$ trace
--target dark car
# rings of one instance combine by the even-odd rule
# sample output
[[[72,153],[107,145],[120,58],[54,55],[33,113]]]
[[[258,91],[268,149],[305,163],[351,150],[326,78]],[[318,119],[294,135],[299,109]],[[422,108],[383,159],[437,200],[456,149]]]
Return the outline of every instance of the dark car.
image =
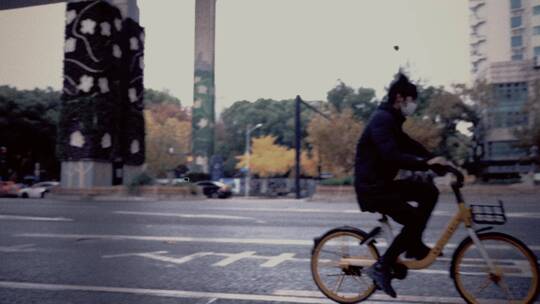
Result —
[[[214,181],[201,181],[196,183],[197,186],[201,188],[203,194],[209,198],[227,198],[232,196],[232,192],[230,188],[230,187],[223,183]]]

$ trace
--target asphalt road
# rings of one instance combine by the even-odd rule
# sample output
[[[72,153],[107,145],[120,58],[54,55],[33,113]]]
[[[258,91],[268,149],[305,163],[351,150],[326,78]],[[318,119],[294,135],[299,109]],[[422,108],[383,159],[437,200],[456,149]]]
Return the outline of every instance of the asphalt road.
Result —
[[[311,277],[309,262],[313,238],[334,227],[350,224],[368,231],[378,223],[376,214],[362,214],[355,203],[331,203],[288,200],[262,200],[233,198],[225,200],[181,201],[67,201],[20,199],[0,199],[0,303],[258,303],[325,303],[329,301],[318,291]],[[403,281],[394,280],[393,284],[400,298],[391,299],[379,291],[364,303],[463,303],[448,274],[452,251],[466,234],[459,230],[445,249],[444,256],[427,270],[413,272]],[[519,237],[540,257],[540,198],[530,195],[513,195],[499,197],[506,202],[507,224],[496,229]],[[455,210],[452,196],[443,195],[423,237],[427,243],[434,243]],[[472,202],[494,203],[498,197],[484,195],[470,197]]]

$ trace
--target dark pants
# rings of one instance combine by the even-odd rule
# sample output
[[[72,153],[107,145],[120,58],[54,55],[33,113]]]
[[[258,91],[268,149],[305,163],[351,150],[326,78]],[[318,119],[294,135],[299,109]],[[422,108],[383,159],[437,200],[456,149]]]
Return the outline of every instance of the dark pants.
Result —
[[[364,210],[383,213],[387,215],[397,222],[403,225],[402,231],[398,234],[383,256],[383,261],[391,264],[395,262],[398,256],[406,250],[418,247],[422,242],[422,234],[438,199],[439,191],[432,183],[410,180],[396,180],[385,186],[367,191],[357,190],[358,197],[362,202],[360,207]],[[419,206],[415,207],[411,206],[408,202],[417,202]]]

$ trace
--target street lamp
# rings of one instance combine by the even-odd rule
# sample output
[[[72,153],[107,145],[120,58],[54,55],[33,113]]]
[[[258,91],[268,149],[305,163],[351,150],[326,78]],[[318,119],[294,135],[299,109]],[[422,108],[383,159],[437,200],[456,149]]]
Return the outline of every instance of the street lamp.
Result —
[[[246,183],[245,192],[245,196],[248,197],[250,188],[250,136],[251,132],[258,128],[262,127],[262,123],[258,124],[251,128],[250,129],[248,125],[246,128],[246,146],[247,162]]]

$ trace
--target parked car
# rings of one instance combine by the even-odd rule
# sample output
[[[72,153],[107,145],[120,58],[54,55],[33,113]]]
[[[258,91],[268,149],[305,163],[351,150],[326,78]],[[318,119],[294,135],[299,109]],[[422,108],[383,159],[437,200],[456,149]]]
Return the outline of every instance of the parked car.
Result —
[[[200,187],[204,195],[210,198],[227,198],[232,196],[232,192],[230,188],[230,187],[223,183],[214,181],[201,181],[196,183],[197,186]]]
[[[0,197],[17,197],[20,188],[17,184],[11,181],[0,181]]]
[[[19,190],[19,196],[23,198],[43,198],[45,197],[47,193],[49,193],[52,188],[59,186],[59,182],[49,181],[45,182],[40,182],[35,184],[30,187],[22,188],[24,189]]]

